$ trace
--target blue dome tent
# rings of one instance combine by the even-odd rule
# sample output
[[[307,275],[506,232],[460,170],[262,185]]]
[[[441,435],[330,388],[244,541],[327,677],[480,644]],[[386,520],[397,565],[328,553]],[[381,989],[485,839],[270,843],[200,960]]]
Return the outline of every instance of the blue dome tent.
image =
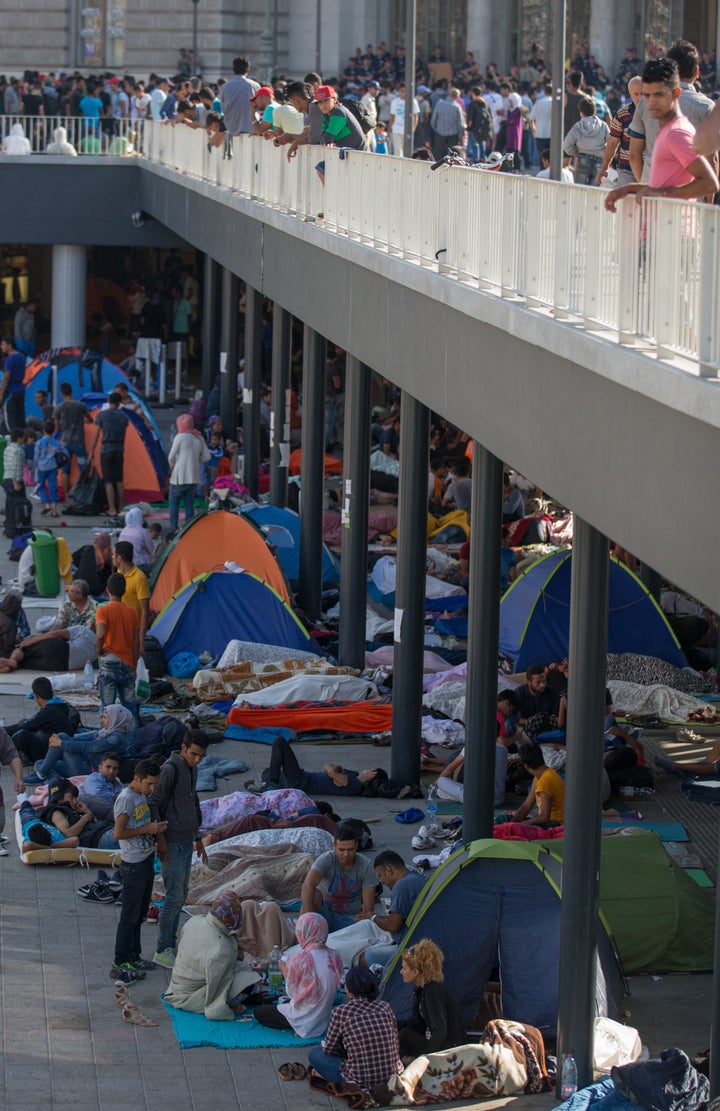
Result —
[[[500,653],[512,661],[516,671],[523,672],[532,662],[543,665],[566,658],[568,654],[572,555],[570,550],[561,550],[543,557],[521,574],[504,594],[500,604]],[[657,602],[637,576],[624,564],[610,556],[609,567],[609,598],[608,653],[636,653],[662,659],[678,667],[687,667],[687,662],[678,641]]]
[[[42,418],[42,413],[35,400],[36,390],[45,390],[52,399],[53,382],[52,367],[57,367],[58,389],[61,383],[68,383],[72,386],[74,399],[88,393],[100,393],[106,395],[113,390],[118,382],[130,383],[123,370],[97,352],[75,348],[62,348],[47,351],[37,357],[27,366],[25,374],[25,407],[27,416]]]
[[[199,655],[206,650],[216,657],[222,653],[231,639],[279,645],[311,652],[317,651],[308,633],[292,610],[270,586],[257,576],[243,570],[235,572],[222,568],[196,576],[173,596],[154,621],[149,632],[160,641],[167,659],[184,650]]]
[[[287,508],[270,505],[249,505],[242,510],[267,537],[268,542],[276,549],[277,558],[288,580],[297,581],[300,576],[300,516],[295,512]],[[322,582],[326,585],[334,585],[339,583],[339,562],[333,553],[323,543],[322,574]],[[286,530],[292,542],[288,543],[273,534],[275,528]]]

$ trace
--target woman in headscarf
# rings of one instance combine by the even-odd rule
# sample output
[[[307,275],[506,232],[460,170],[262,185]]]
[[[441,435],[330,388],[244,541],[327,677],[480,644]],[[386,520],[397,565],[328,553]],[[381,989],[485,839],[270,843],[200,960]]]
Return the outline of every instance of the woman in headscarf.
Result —
[[[9,135],[2,140],[2,152],[8,155],[28,155],[32,154],[30,141],[26,138],[23,126],[17,122],[12,127]]]
[[[11,593],[5,597],[0,605],[0,654],[3,658],[9,657],[15,647],[17,636],[17,624],[22,606],[22,600],[19,595]]]
[[[144,527],[143,512],[137,507],[125,511],[125,526],[119,534],[118,541],[129,541],[133,545],[134,557],[134,563],[147,575],[154,556],[154,546],[148,530]]]
[[[174,530],[178,528],[180,504],[184,501],[186,522],[194,516],[194,500],[200,480],[200,465],[210,460],[210,452],[207,445],[195,428],[192,416],[187,412],[176,419],[177,433],[173,440],[169,455],[169,462],[171,469],[169,484],[169,513],[170,529]]]
[[[107,581],[112,571],[112,543],[108,532],[100,532],[95,536],[93,544],[84,546],[73,554],[73,560],[77,568],[77,577],[87,582],[90,594],[95,597],[105,595]]]
[[[255,1007],[254,1018],[263,1025],[281,1029],[291,1029],[300,1037],[317,1037],[326,1029],[343,973],[343,964],[339,954],[327,947],[328,925],[324,918],[316,913],[304,913],[298,919],[295,927],[296,939],[301,948],[281,968],[285,977],[286,991],[290,1001],[278,1005],[266,1004]]]
[[[67,139],[67,130],[63,127],[57,127],[53,133],[53,141],[47,145],[46,154],[57,155],[77,156],[77,152],[74,147]]]
[[[246,991],[260,980],[260,975],[243,961],[243,951],[256,955],[260,949],[254,939],[240,936],[243,915],[241,899],[233,891],[226,891],[216,899],[207,915],[191,917],[182,929],[169,987],[164,997],[169,1004],[178,1009],[203,1014],[209,1019],[231,1021],[245,1009],[242,998]]]
[[[97,764],[99,755],[111,751],[120,759],[135,746],[137,729],[134,715],[125,707],[117,703],[105,707],[102,713],[100,730],[79,730],[73,737],[63,732],[50,735],[48,751],[44,759],[35,763],[35,772],[25,777],[25,784],[35,785],[43,783],[57,775],[67,776],[88,775],[92,769],[91,764]]]

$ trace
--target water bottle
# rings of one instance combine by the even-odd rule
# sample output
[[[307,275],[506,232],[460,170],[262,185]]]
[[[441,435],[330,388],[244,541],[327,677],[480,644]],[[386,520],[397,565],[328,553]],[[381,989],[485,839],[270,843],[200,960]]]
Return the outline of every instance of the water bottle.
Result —
[[[438,823],[437,814],[438,816],[437,793],[437,784],[434,782],[429,785],[427,796],[426,806],[429,825],[429,829],[431,833],[437,829]]]
[[[577,1069],[575,1060],[572,1053],[568,1053],[564,1055],[561,1076],[561,1100],[567,1100],[577,1092]]]
[[[281,955],[280,950],[278,946],[274,946],[270,955],[268,965],[268,984],[270,989],[277,994],[281,992],[283,985],[283,976],[279,966]]]
[[[83,677],[83,688],[87,690],[92,690],[94,686],[94,677],[92,664],[89,660],[84,664]]]
[[[0,729],[6,729],[7,725],[7,721],[5,715],[1,715],[3,716],[0,716]]]

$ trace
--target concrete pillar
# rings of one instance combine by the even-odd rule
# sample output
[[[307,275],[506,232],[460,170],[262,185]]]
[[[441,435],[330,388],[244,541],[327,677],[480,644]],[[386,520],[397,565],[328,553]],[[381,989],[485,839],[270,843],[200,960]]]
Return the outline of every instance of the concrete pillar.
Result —
[[[618,21],[623,19],[624,14],[617,0],[603,0],[602,3],[592,3],[590,7],[590,40],[589,45],[590,53],[594,55],[597,62],[603,66],[609,74],[614,74],[618,59],[624,55],[625,48],[630,44],[631,40],[624,41],[622,49],[618,51]],[[632,6],[625,4],[621,7],[626,10]]]
[[[244,482],[253,498],[258,499],[258,475],[260,456],[259,408],[262,365],[262,320],[263,298],[259,291],[247,284],[246,288],[245,335],[245,346],[244,351],[245,367],[243,404]]]
[[[270,503],[276,506],[287,506],[287,482],[290,445],[290,423],[289,406],[290,370],[291,315],[275,302],[273,313],[273,336],[271,380],[272,384],[272,404],[270,438]]]
[[[318,332],[306,325],[304,329],[303,348],[303,390],[300,538],[300,602],[306,614],[314,620],[320,617],[321,611],[323,542],[322,537],[324,490],[324,414],[325,340]]]
[[[343,487],[341,494],[342,510],[339,651],[341,665],[362,668],[365,664],[367,577],[367,552],[370,468],[371,369],[352,356],[347,354],[345,380],[344,450]]]
[[[85,246],[57,244],[52,247],[52,297],[51,320],[51,348],[75,347],[86,347],[86,288],[87,258]]]
[[[429,436],[429,410],[421,403],[403,392],[400,444],[400,468],[398,514],[398,545],[394,645],[394,671],[392,717],[391,777],[405,784],[417,784],[419,780],[420,740],[424,638],[424,615],[427,533],[427,487]]]
[[[237,422],[238,321],[239,278],[228,269],[223,267],[222,276],[222,316],[220,366],[221,378],[220,414],[223,428],[228,435],[235,437]]]
[[[577,1065],[578,1087],[586,1087],[593,1079],[593,1028],[596,987],[603,766],[603,734],[605,705],[609,564],[607,539],[586,522],[575,515],[571,580],[567,738],[568,761],[565,783],[565,831],[562,880],[558,1014],[558,1096],[563,1053],[573,1053]]]
[[[204,258],[202,372],[202,390],[204,398],[208,398],[218,370],[218,358],[219,336],[217,306],[219,298],[220,274],[219,264],[207,253]]]
[[[465,725],[466,735],[464,785],[464,840],[468,841],[493,836],[497,695],[497,664],[499,633],[499,593],[502,535],[502,461],[476,441],[473,445],[473,462],[471,515],[472,527],[469,576],[469,621]]]
[[[493,51],[494,46],[493,39],[495,28],[496,14],[493,10],[493,0],[467,0],[467,49],[473,53],[482,70],[486,68],[490,61],[500,61]]]

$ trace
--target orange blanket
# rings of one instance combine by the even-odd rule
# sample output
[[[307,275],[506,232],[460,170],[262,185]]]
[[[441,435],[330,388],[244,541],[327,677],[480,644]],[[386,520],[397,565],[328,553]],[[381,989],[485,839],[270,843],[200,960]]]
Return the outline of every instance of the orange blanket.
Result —
[[[392,705],[384,700],[367,700],[357,703],[312,703],[267,707],[233,707],[228,714],[227,723],[252,728],[287,727],[300,733],[326,729],[346,733],[375,733],[389,730],[392,725]]]

